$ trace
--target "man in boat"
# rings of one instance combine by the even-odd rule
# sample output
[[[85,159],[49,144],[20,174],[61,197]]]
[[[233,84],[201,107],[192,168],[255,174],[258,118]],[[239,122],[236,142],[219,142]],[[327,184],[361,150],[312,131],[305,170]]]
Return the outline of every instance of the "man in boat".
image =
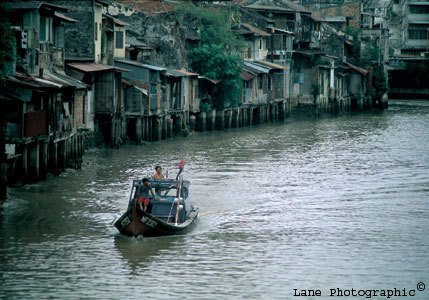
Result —
[[[158,165],[155,168],[155,172],[153,176],[151,177],[156,180],[160,180],[165,179],[165,177],[163,173],[162,172],[162,167]]]
[[[165,179],[165,177],[163,173],[162,174],[162,170],[161,166],[157,165],[155,168],[155,173],[152,177],[152,179],[159,180]],[[161,188],[155,188],[155,192],[157,195],[161,195]]]
[[[136,195],[137,201],[141,209],[146,212],[150,213],[151,211],[152,206],[150,202],[149,194],[150,192],[155,199],[155,194],[152,189],[147,178],[143,178],[142,180],[142,184],[139,184],[136,190]]]

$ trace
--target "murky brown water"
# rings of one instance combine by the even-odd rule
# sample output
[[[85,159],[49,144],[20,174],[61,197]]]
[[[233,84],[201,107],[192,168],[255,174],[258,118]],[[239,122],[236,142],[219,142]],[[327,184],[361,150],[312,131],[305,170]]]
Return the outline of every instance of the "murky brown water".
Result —
[[[329,299],[330,289],[396,289],[416,290],[416,295],[406,299],[429,299],[429,102],[397,102],[384,112],[318,119],[289,120],[284,124],[273,124],[223,132],[214,132],[154,143],[144,146],[127,146],[117,150],[94,150],[86,152],[82,171],[70,170],[45,182],[10,190],[8,200],[0,207],[0,299],[181,299]],[[161,238],[131,238],[120,236],[111,223],[126,209],[131,178],[152,172],[154,164],[161,164],[174,177],[181,158],[186,160],[185,177],[191,181],[191,196],[201,213],[196,225],[187,235]],[[294,289],[321,289],[322,297],[294,297]],[[419,281],[425,284],[425,291],[417,291]]]

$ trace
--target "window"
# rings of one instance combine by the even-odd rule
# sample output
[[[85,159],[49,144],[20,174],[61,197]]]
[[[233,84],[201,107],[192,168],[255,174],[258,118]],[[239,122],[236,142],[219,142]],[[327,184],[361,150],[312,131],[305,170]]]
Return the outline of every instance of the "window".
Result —
[[[50,18],[44,17],[40,17],[40,34],[39,39],[41,42],[52,41],[52,19]]]
[[[410,5],[409,8],[409,12],[412,14],[429,14],[429,5]]]
[[[420,56],[421,52],[422,52],[421,50],[409,49],[402,49],[401,52],[402,55],[413,56]]]
[[[408,35],[409,39],[422,40],[427,40],[429,35],[429,24],[409,24],[408,31]]]
[[[115,32],[116,40],[116,49],[122,49],[124,45],[124,32],[122,31],[117,31]]]

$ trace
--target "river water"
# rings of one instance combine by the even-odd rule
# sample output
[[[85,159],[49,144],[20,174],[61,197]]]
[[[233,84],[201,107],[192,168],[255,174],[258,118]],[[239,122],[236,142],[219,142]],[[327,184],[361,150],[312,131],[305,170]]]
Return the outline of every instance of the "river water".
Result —
[[[85,153],[82,170],[69,170],[44,182],[9,190],[9,199],[0,206],[0,299],[175,299],[330,299],[331,289],[346,295],[354,289],[360,293],[359,299],[388,299],[367,290],[402,290],[397,299],[429,299],[429,102],[399,102],[393,102],[387,111],[333,117],[300,119],[222,132],[211,132],[138,146],[129,145],[117,150],[103,149],[90,150]],[[194,227],[184,235],[158,238],[130,238],[119,235],[111,223],[126,210],[130,185],[133,178],[151,174],[155,164],[160,164],[174,177],[181,158],[186,161],[184,176],[192,182],[190,192],[194,204],[200,208],[200,216]],[[321,296],[308,297],[309,290],[320,290]]]

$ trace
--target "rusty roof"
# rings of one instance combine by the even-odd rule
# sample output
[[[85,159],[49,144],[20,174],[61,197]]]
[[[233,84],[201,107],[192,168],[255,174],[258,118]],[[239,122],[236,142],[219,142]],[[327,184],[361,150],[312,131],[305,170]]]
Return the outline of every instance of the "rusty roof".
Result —
[[[64,22],[70,23],[74,23],[78,22],[78,21],[74,19],[64,15],[64,14],[58,12],[54,12],[54,16],[58,19],[59,19]]]
[[[198,79],[202,80],[206,80],[216,85],[217,84],[221,82],[221,80],[217,80],[211,79],[205,76],[200,75],[199,77],[198,75]]]
[[[194,76],[198,76],[199,74],[186,71],[186,70],[168,69],[167,71],[167,75],[170,75],[174,77]]]
[[[263,36],[270,36],[270,34],[248,23],[242,23],[241,26],[245,28],[251,32],[252,33],[256,35]]]
[[[246,71],[242,71],[240,74],[240,76],[243,80],[247,81],[250,80],[256,76],[252,74],[251,73]]]
[[[288,67],[287,67],[283,65],[278,64],[266,61],[256,61],[258,62],[254,62],[254,63],[268,67],[270,67],[272,69],[279,69],[288,70]]]
[[[87,87],[88,86],[84,83],[72,77],[65,74],[61,74],[56,72],[52,72],[48,70],[44,70],[43,79],[45,79],[58,84],[62,86],[63,87],[73,87],[79,89],[86,89]]]
[[[111,70],[120,71],[127,71],[129,70],[125,69],[109,65],[102,64],[96,63],[69,63],[68,66],[79,70],[85,73],[88,72],[98,72]]]
[[[309,13],[310,11],[303,6],[287,0],[278,0],[274,2],[269,2],[265,0],[251,0],[247,1],[244,1],[244,2],[243,6],[247,8],[252,8],[252,9],[272,11],[283,12],[300,12]]]
[[[369,71],[365,69],[358,67],[350,63],[345,61],[344,64],[350,68],[364,75],[367,75]]]
[[[178,4],[179,2],[170,1],[162,0],[116,0],[116,2],[120,3],[137,11],[147,13],[153,15],[165,12],[171,12],[174,10],[174,6]]]

